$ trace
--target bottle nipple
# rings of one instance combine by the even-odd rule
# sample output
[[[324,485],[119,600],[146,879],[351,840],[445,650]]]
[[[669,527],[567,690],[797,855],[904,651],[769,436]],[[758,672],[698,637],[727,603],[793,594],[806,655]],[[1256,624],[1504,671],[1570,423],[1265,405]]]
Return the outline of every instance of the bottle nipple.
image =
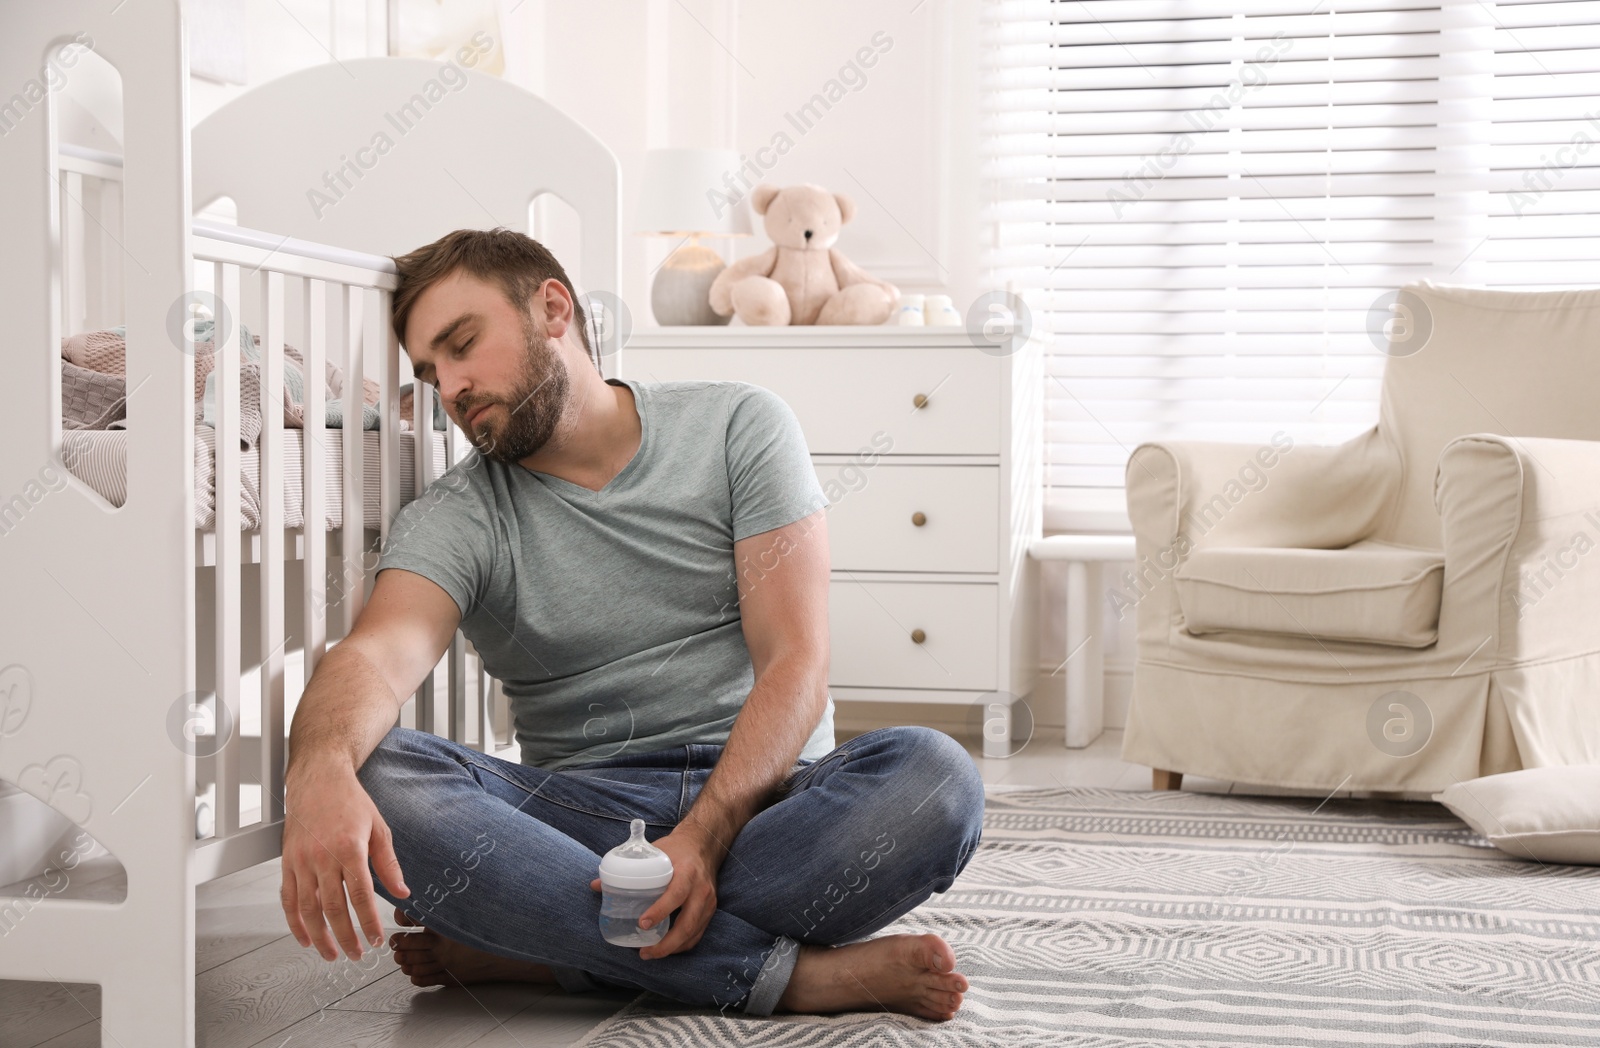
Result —
[[[665,886],[672,878],[671,856],[652,845],[645,837],[645,821],[637,818],[631,821],[629,839],[607,852],[601,861],[600,872],[602,880],[617,887],[645,889]]]
[[[632,858],[648,858],[661,852],[645,839],[645,823],[642,819],[634,818],[630,824],[630,837],[618,850],[623,857]]]

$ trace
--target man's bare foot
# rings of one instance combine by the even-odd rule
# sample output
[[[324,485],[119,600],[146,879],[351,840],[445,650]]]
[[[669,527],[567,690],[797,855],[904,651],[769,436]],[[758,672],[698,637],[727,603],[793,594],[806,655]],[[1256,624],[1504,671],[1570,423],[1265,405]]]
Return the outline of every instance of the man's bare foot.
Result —
[[[478,950],[440,935],[428,928],[418,932],[397,933],[389,938],[398,965],[415,986],[451,985],[456,986],[489,981],[515,981],[553,984],[557,981],[552,970],[546,965],[503,957]],[[395,912],[396,923],[417,928],[418,923],[397,908]]]
[[[836,947],[802,945],[791,978],[775,1010],[819,1014],[852,1011],[888,1010],[939,1022],[952,1019],[958,1011],[969,982],[955,970],[954,951],[938,934],[892,935]]]

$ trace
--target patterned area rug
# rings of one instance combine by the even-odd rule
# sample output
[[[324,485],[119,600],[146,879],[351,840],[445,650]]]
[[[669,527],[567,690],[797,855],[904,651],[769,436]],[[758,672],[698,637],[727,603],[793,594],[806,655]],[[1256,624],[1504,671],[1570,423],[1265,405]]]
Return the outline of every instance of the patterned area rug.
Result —
[[[684,1008],[656,994],[644,993],[580,1042],[581,1048],[664,1046],[982,1045],[1007,1046],[1246,1046],[1523,1045],[1600,1046],[1600,868],[1540,865],[1503,856],[1436,804],[1306,800],[1080,789],[990,790],[982,845],[956,884],[883,932],[939,932],[951,943],[972,987],[957,1018],[944,1024],[882,1013],[761,1018]]]

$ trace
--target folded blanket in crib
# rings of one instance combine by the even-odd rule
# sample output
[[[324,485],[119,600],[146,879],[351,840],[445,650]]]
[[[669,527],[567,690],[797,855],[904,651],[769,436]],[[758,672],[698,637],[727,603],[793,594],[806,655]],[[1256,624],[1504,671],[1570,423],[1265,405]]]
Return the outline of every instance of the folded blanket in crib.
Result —
[[[126,429],[124,327],[85,332],[62,339],[63,429]],[[238,342],[240,358],[240,438],[243,449],[253,449],[262,429],[260,336],[254,336],[241,323]],[[216,391],[215,354],[210,320],[200,320],[194,325],[196,422],[216,427]],[[283,424],[291,428],[304,428],[304,361],[298,350],[285,344]],[[331,362],[325,362],[325,426],[343,429],[343,370]],[[379,429],[379,388],[375,380],[363,379],[362,430]],[[413,390],[409,382],[401,388],[400,409],[402,429],[411,429]],[[440,402],[434,399],[433,429],[445,430],[448,423]]]
[[[125,427],[124,378],[81,367],[63,358],[62,365],[62,426],[64,430],[102,430]]]

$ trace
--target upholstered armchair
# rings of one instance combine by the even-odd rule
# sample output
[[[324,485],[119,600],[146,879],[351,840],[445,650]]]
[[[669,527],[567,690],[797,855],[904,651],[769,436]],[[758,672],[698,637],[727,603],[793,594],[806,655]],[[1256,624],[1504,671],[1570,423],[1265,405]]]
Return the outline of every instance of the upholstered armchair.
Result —
[[[1122,757],[1154,768],[1157,788],[1177,788],[1183,772],[1245,783],[1324,789],[1431,791],[1487,773],[1600,759],[1600,291],[1499,292],[1423,283],[1400,292],[1403,321],[1390,338],[1377,426],[1341,446],[1306,446],[1284,432],[1260,446],[1173,442],[1136,447],[1127,466],[1128,507],[1136,538],[1136,587],[1112,593],[1113,604],[1137,613],[1138,652]]]

